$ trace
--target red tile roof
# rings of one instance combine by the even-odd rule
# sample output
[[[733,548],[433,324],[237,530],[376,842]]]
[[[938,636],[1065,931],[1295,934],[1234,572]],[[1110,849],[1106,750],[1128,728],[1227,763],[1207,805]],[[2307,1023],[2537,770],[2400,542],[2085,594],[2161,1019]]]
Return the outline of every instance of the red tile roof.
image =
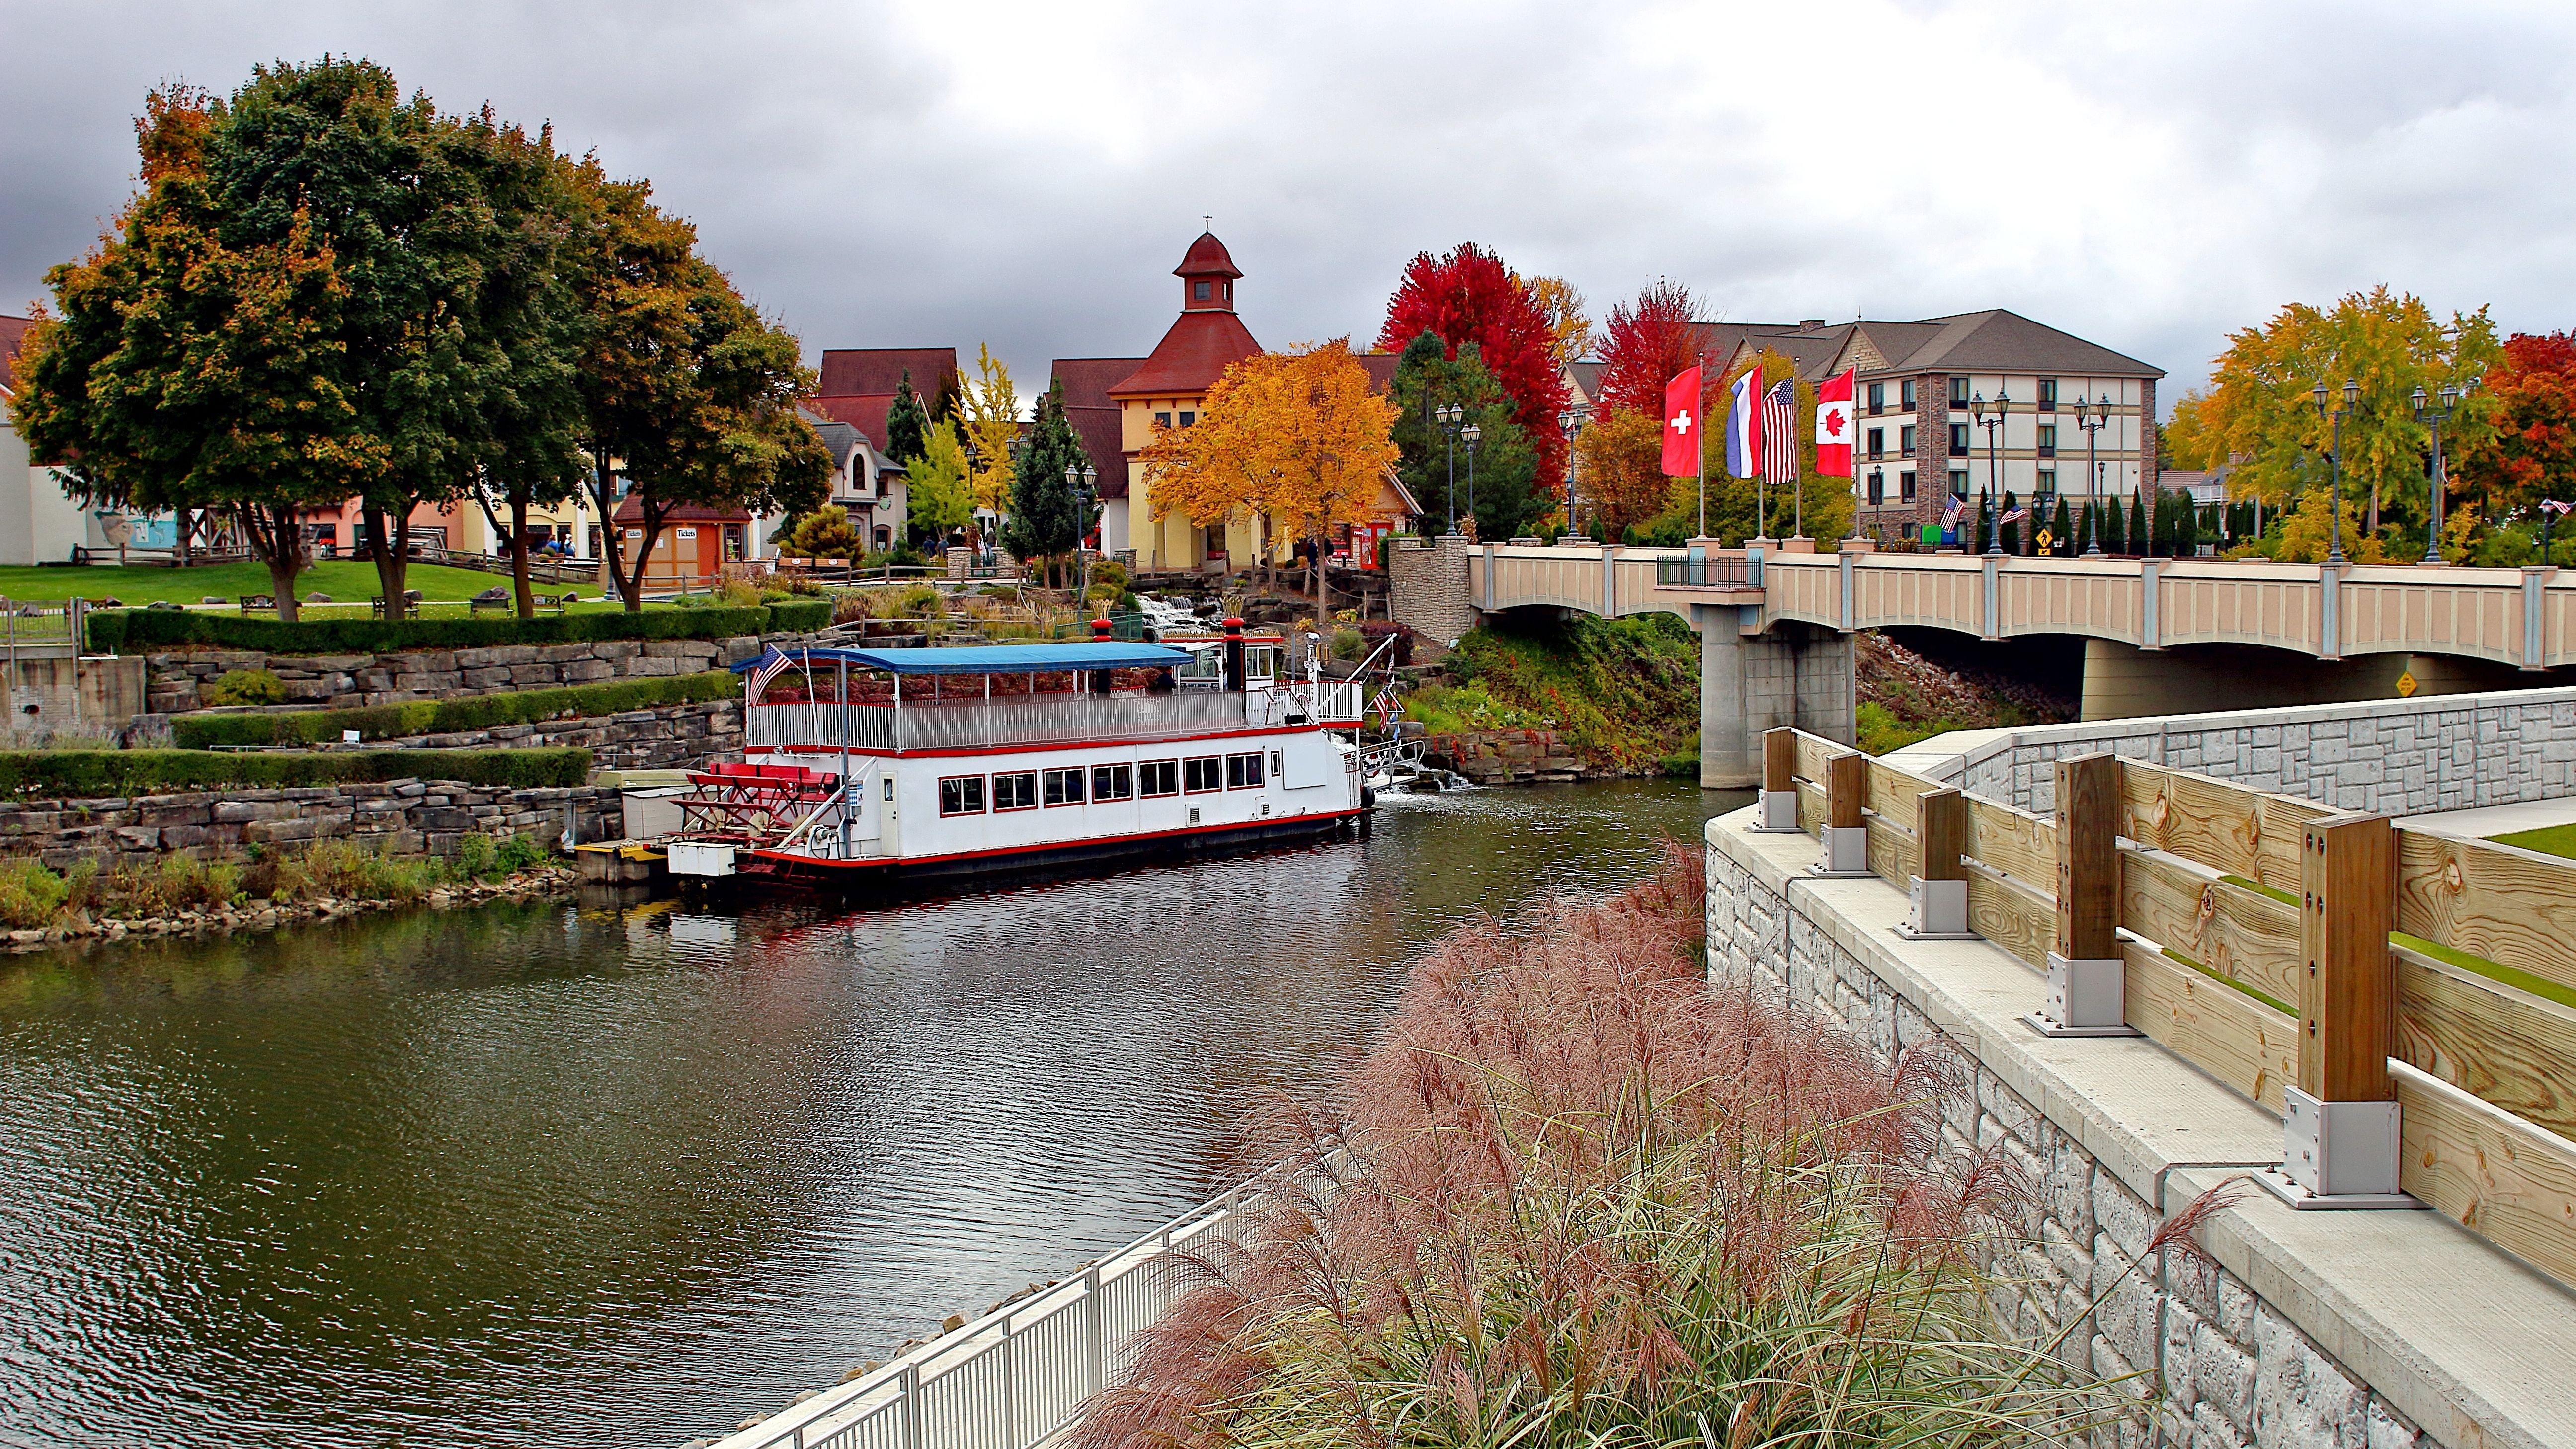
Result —
[[[1127,495],[1128,471],[1122,446],[1122,427],[1119,405],[1110,395],[1110,388],[1135,372],[1145,360],[1138,358],[1057,359],[1052,366],[1052,381],[1062,387],[1065,413],[1093,467],[1099,471],[1100,497],[1115,498]]]
[[[665,517],[666,524],[706,522],[725,523],[747,523],[751,515],[739,509],[711,509],[695,505],[683,504],[671,510]],[[620,503],[612,517],[616,523],[641,523],[640,505],[631,495]]]
[[[1235,267],[1225,246],[1210,232],[1203,232],[1190,246],[1179,266],[1174,269],[1174,275],[1186,278],[1206,276],[1238,278],[1244,274]]]
[[[15,391],[14,366],[24,334],[31,324],[30,319],[12,316],[0,316],[0,392]]]
[[[887,422],[894,395],[890,391],[877,394],[815,396],[806,401],[806,407],[828,419],[854,427],[867,436],[873,446],[882,454],[887,448]]]
[[[1193,310],[1182,313],[1142,366],[1107,392],[1111,398],[1200,394],[1215,383],[1228,365],[1263,350],[1233,311]]]
[[[1377,392],[1384,393],[1391,391],[1398,364],[1401,359],[1400,353],[1374,352],[1356,355],[1355,359],[1368,374],[1372,388]]]
[[[942,379],[958,371],[956,348],[932,348],[828,349],[822,354],[818,393],[828,396],[893,394],[908,369],[914,389],[926,397],[936,392]]]

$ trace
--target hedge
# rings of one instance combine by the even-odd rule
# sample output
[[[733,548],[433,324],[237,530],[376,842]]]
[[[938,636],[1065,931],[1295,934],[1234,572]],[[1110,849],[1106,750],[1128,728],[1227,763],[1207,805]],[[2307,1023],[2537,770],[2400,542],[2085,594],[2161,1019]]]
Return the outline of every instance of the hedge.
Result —
[[[592,684],[335,710],[236,714],[192,713],[174,719],[173,730],[177,746],[187,750],[338,742],[349,729],[368,742],[568,718],[593,717],[671,705],[738,698],[742,681],[728,669],[691,675],[629,679]]]
[[[807,632],[829,626],[833,607],[830,600],[790,600],[747,608],[714,607],[551,615],[534,618],[326,619],[288,623],[271,618],[181,610],[102,610],[89,615],[89,648],[101,653],[195,646],[250,650],[289,655],[370,653],[634,639],[716,639],[772,632]]]
[[[234,787],[268,788],[414,779],[452,780],[476,785],[527,788],[580,786],[587,780],[592,753],[574,747],[518,750],[391,750],[302,753],[227,753],[185,750],[0,751],[0,795],[24,799],[121,797]]]

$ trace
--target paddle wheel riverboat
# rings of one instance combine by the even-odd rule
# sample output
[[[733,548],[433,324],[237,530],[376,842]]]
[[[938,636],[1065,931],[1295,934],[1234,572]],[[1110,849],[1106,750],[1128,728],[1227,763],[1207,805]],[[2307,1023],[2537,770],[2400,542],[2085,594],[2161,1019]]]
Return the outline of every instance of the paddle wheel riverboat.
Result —
[[[679,830],[663,841],[674,877],[866,887],[1111,863],[1145,856],[1306,840],[1358,829],[1372,801],[1360,748],[1335,731],[1357,729],[1365,701],[1357,681],[1282,678],[1283,642],[1228,621],[1221,637],[1184,644],[1089,642],[956,648],[813,648],[746,661],[744,758],[692,771]]]

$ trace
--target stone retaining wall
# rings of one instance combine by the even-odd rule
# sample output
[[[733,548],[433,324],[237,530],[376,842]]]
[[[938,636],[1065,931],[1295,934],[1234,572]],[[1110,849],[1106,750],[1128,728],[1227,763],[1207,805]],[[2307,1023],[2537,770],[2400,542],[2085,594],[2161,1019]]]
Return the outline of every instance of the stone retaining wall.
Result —
[[[1431,663],[1447,651],[1447,646],[1475,626],[1478,616],[1470,591],[1469,558],[1472,547],[1464,537],[1453,535],[1428,540],[1404,537],[1393,539],[1387,555],[1392,620],[1415,629],[1417,636],[1417,661]]]
[[[267,670],[281,678],[291,703],[352,707],[574,685],[623,678],[694,674],[758,655],[765,641],[791,647],[806,636],[776,635],[704,640],[606,640],[550,645],[520,645],[371,654],[292,656],[249,651],[202,651],[146,655],[148,713],[171,714],[201,709],[200,690],[230,671]]]
[[[2096,1449],[2151,1445],[2190,1449],[2376,1449],[2569,1442],[2563,1364],[2576,1335],[2576,1299],[2435,1213],[2291,1213],[2261,1191],[2215,1214],[2196,1234],[2216,1261],[2148,1250],[2165,1217],[2250,1166],[2279,1159],[2279,1117],[2221,1088],[2143,1039],[2048,1041],[2016,1020],[2041,998],[2040,975],[1986,943],[1901,943],[1888,928],[1904,916],[1903,895],[1884,881],[1801,878],[1817,844],[1803,836],[1749,834],[1750,811],[1710,822],[1708,860],[1709,973],[1812,1008],[1891,1056],[1900,1049],[1939,1046],[1962,1065],[1963,1087],[1946,1102],[1942,1139],[1958,1157],[1998,1146],[2038,1193],[2020,1224],[2020,1261],[1997,1266],[2020,1285],[1995,1297],[1996,1318],[2030,1342],[2060,1341],[2065,1362],[2127,1383],[2151,1428],[2096,1432]]]
[[[2102,751],[2230,780],[2252,788],[2303,797],[2342,809],[2409,815],[2516,803],[2576,795],[2576,688],[2555,688],[2082,723],[2019,730],[1971,744],[1960,754],[1959,789],[2044,814],[2053,809],[2055,759]],[[1908,753],[1940,749],[1936,739]]]
[[[451,855],[464,835],[535,833],[551,844],[572,820],[581,842],[620,838],[623,827],[621,792],[610,787],[511,789],[421,779],[315,787],[191,792],[137,797],[0,802],[0,856],[36,856],[57,870],[88,859],[105,867],[149,865],[165,854],[237,851],[245,846],[301,844],[324,838],[354,838],[395,855]]]
[[[1554,729],[1510,729],[1435,735],[1426,739],[1426,763],[1455,771],[1478,784],[1557,782],[1577,780],[1593,773],[1571,744]]]
[[[712,756],[738,753],[742,747],[741,707],[737,701],[727,700],[632,711],[615,715],[537,722],[350,745],[323,744],[319,750],[409,748],[439,749],[576,747],[591,750],[598,769],[651,769],[687,766]]]

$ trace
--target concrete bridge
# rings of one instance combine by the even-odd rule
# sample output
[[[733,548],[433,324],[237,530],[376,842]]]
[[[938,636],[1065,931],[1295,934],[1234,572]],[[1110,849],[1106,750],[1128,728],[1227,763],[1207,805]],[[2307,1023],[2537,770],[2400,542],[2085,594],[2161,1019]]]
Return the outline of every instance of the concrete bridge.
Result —
[[[1544,609],[1612,616],[1669,611],[1699,633],[1703,654],[1702,783],[1738,787],[1755,779],[1760,733],[1784,725],[1849,742],[1854,726],[1852,633],[1863,630],[1931,631],[1969,641],[2057,640],[2082,650],[2082,718],[2095,720],[2213,708],[2258,708],[2557,683],[2548,672],[2576,668],[2576,576],[2549,569],[2336,566],[2165,559],[2051,559],[1956,554],[1822,553],[1485,544],[1443,538],[1393,553],[1397,616],[1437,640],[1452,640],[1483,616]]]

